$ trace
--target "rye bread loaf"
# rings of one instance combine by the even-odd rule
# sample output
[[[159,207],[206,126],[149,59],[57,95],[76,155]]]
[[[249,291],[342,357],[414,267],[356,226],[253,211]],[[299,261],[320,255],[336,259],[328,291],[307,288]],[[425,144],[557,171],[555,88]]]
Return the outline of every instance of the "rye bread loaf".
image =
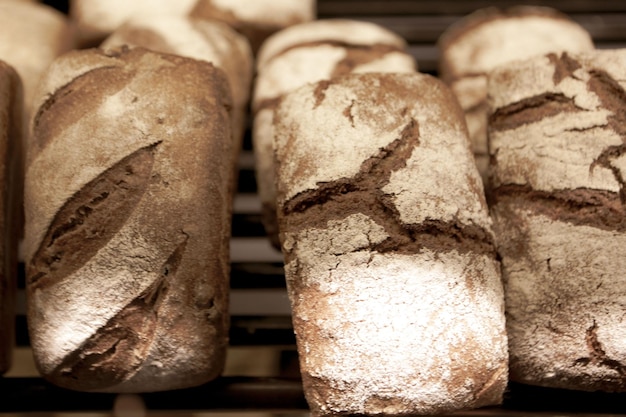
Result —
[[[283,30],[268,39],[259,52],[257,59],[257,75],[252,102],[254,115],[253,124],[253,146],[255,154],[255,166],[258,191],[262,206],[262,219],[267,233],[275,247],[279,247],[276,219],[276,191],[274,171],[273,138],[273,114],[280,97],[286,93],[308,83],[324,80],[350,73],[377,72],[415,72],[416,66],[414,58],[406,52],[406,43],[401,37],[382,27],[372,23],[340,19],[331,19],[299,24]]]
[[[17,256],[18,238],[22,230],[21,213],[22,181],[21,175],[22,119],[22,88],[21,81],[15,70],[7,64],[0,60],[0,215],[0,376],[10,368],[15,339],[15,305],[17,274]]]
[[[594,46],[589,33],[581,26],[573,21],[567,16],[551,8],[535,6],[517,6],[505,9],[493,7],[480,9],[456,22],[443,33],[439,40],[440,59],[439,72],[440,76],[452,89],[465,112],[472,145],[479,171],[485,176],[488,163],[487,136],[486,73],[499,65],[510,61],[553,52],[568,51],[576,52],[592,50]]]
[[[78,390],[120,392],[134,392],[167,390],[197,385],[217,377],[224,365],[228,328],[228,242],[230,234],[231,166],[230,94],[224,73],[207,62],[136,49],[105,53],[96,49],[71,52],[55,61],[42,85],[43,101],[33,121],[33,145],[28,152],[25,191],[26,231],[25,242],[29,331],[37,365],[43,376],[59,386]]]
[[[238,158],[246,125],[247,114],[253,68],[253,58],[249,43],[244,37],[224,23],[182,16],[160,16],[138,16],[129,19],[104,40],[100,47],[106,50],[124,45],[131,47],[143,47],[154,51],[179,55],[210,62],[225,72],[233,98],[233,111],[234,161]]]
[[[505,330],[503,293],[491,226],[481,182],[469,148],[463,114],[449,89],[433,77],[421,74],[368,74],[354,74],[305,86],[285,95],[276,111],[275,126],[278,196],[278,218],[305,394],[314,415],[406,415],[439,413],[500,403],[507,380],[507,346]]]
[[[626,301],[625,257],[626,219],[624,179],[626,139],[626,50],[608,50],[576,55],[552,54],[504,66],[489,75],[490,109],[489,130],[492,158],[493,214],[505,284],[511,359],[511,379],[533,385],[585,390],[626,391],[626,329],[624,325],[624,305]]]
[[[9,1],[0,3],[0,59],[12,66],[18,73],[22,81],[24,93],[24,103],[25,109],[23,113],[26,125],[31,113],[33,96],[38,83],[42,75],[55,58],[73,47],[73,33],[70,27],[68,19],[61,13],[51,7],[34,2],[26,2]]]

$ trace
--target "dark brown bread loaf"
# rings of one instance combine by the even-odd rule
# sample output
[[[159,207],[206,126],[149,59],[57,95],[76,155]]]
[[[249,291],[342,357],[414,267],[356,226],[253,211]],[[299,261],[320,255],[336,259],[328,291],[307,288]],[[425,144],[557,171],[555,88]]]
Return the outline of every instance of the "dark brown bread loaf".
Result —
[[[542,386],[587,390],[626,391],[626,329],[624,325],[624,306],[626,302],[626,217],[624,180],[626,169],[626,49],[575,54],[552,54],[500,67],[489,76],[490,116],[489,122],[492,178],[494,203],[492,208],[499,251],[501,255],[506,292],[512,380]]]
[[[347,76],[307,85],[285,95],[276,111],[275,122],[279,225],[305,393],[314,415],[401,415],[430,414],[500,403],[507,380],[507,348],[504,318],[504,299],[491,224],[481,184],[468,144],[464,117],[449,89],[435,78],[421,74],[388,74],[372,73]]]
[[[42,104],[33,121],[33,145],[28,154],[25,190],[26,228],[25,248],[27,275],[28,314],[31,340],[38,367],[45,377],[59,386],[81,390],[131,392],[174,389],[200,384],[218,376],[224,364],[228,326],[227,306],[230,187],[234,170],[229,157],[232,144],[230,116],[231,100],[225,75],[211,64],[172,55],[159,54],[139,48],[105,54],[99,50],[74,51],[55,61],[43,85]]]
[[[18,239],[22,230],[21,211],[22,180],[21,176],[22,160],[22,88],[20,79],[15,70],[4,62],[0,61],[0,234],[1,238],[0,243],[0,375],[10,368],[14,341],[15,311],[16,283],[17,279],[17,253]]]

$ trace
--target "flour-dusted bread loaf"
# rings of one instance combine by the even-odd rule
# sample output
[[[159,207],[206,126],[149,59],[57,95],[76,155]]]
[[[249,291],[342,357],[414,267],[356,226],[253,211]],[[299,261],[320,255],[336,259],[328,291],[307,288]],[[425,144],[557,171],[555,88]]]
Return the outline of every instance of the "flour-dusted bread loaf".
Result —
[[[279,224],[285,258],[285,267],[305,393],[314,415],[404,415],[436,413],[500,403],[507,380],[507,347],[504,317],[504,299],[492,230],[480,179],[469,148],[463,114],[448,88],[433,77],[421,74],[389,74],[371,73],[351,75],[304,86],[284,96],[277,110],[275,120]]]
[[[228,79],[233,98],[233,135],[236,141],[233,147],[235,161],[239,154],[245,129],[253,68],[253,58],[250,46],[246,38],[224,23],[182,16],[139,16],[131,18],[107,37],[100,47],[106,49],[127,45],[132,47],[139,46],[155,51],[179,55],[210,62],[223,70]]]
[[[535,6],[516,6],[506,9],[501,9],[493,7],[481,9],[461,19],[446,30],[439,39],[440,59],[439,72],[442,79],[451,87],[465,112],[476,161],[481,173],[486,176],[488,161],[487,132],[486,73],[499,65],[518,59],[523,59],[552,52],[570,51],[575,52],[592,50],[594,46],[589,33],[581,26],[562,13],[550,8]]]
[[[22,81],[24,93],[24,112],[25,124],[31,113],[33,96],[39,80],[50,64],[56,57],[72,48],[73,44],[73,33],[70,27],[68,20],[64,15],[50,7],[34,2],[0,1],[0,59],[12,66],[18,73]]]
[[[311,21],[316,18],[316,0],[198,0],[191,14],[199,17],[213,19],[225,22],[246,36],[249,40],[254,51],[258,50],[265,40],[274,33],[293,25]]]
[[[69,8],[70,16],[76,28],[76,42],[79,47],[97,46],[128,19],[141,16],[183,16],[188,15],[199,0],[134,0],[130,1],[124,0],[69,0]]]
[[[551,54],[501,67],[489,76],[490,116],[490,144],[492,155],[493,213],[505,283],[511,358],[511,378],[516,381],[545,386],[584,390],[626,391],[626,328],[624,324],[624,306],[626,302],[626,210],[624,206],[626,95],[626,49],[578,54]]]
[[[106,54],[98,49],[69,52],[54,63],[42,87],[47,92],[33,122],[33,145],[28,152],[25,190],[26,234],[25,242],[29,331],[38,369],[47,379],[60,386],[79,390],[125,392],[168,390],[201,384],[216,377],[223,368],[227,342],[228,256],[231,167],[230,93],[224,73],[207,62],[136,49]]]
[[[308,83],[315,82],[351,73],[376,72],[415,72],[416,68],[415,60],[406,50],[406,43],[401,37],[378,25],[371,23],[339,19],[315,21],[292,26],[279,32],[268,39],[258,54],[257,74],[252,105],[254,114],[253,125],[253,145],[255,154],[256,174],[259,195],[262,203],[262,216],[264,225],[268,235],[275,246],[279,246],[276,219],[276,194],[274,170],[273,139],[273,126],[272,122],[274,111],[280,97],[286,93]]]
[[[7,371],[11,365],[12,353],[14,346],[16,284],[17,280],[17,254],[18,238],[21,232],[21,209],[22,181],[21,177],[22,119],[22,88],[21,81],[15,70],[7,64],[0,60],[0,204],[0,235],[2,239],[0,245],[0,375]]]
[[[77,41],[80,46],[95,46],[130,18],[144,16],[188,16],[221,21],[236,29],[249,39],[255,51],[266,37],[272,33],[291,25],[314,19],[316,14],[316,0],[164,0],[70,0],[70,14],[77,27]]]

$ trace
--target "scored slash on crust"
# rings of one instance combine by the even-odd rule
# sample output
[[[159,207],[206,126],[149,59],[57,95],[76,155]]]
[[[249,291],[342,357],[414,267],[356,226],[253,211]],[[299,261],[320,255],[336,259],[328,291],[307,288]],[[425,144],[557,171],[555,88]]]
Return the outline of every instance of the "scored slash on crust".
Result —
[[[54,217],[38,249],[28,264],[27,271],[27,282],[31,290],[52,285],[66,278],[79,269],[95,255],[123,226],[135,207],[141,199],[148,185],[154,161],[154,150],[160,142],[139,149],[121,160],[88,183],[65,203]]]

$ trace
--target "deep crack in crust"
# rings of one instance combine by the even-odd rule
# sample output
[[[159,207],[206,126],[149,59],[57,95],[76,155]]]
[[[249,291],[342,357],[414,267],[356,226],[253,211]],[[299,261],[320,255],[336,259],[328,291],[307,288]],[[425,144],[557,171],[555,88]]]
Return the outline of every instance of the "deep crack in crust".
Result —
[[[95,255],[123,226],[148,187],[154,161],[154,151],[158,144],[154,144],[136,151],[105,171],[87,184],[70,198],[58,212],[52,221],[39,247],[28,266],[27,279],[30,290],[41,289],[57,283],[79,269]]]
[[[455,250],[495,255],[495,245],[491,233],[476,225],[465,225],[460,222],[446,222],[434,219],[427,220],[420,224],[405,224],[400,219],[400,215],[392,200],[392,196],[385,194],[382,190],[388,183],[393,172],[402,169],[420,143],[419,125],[415,119],[411,119],[403,128],[400,137],[362,163],[359,173],[352,178],[344,178],[331,182],[318,184],[318,188],[300,193],[284,204],[282,216],[289,217],[290,232],[311,228],[324,228],[329,220],[344,218],[355,213],[362,213],[384,226],[390,237],[384,241],[372,247],[375,251],[383,253],[387,252],[414,253],[423,247],[444,251]],[[323,99],[323,92],[328,86],[328,82],[319,84],[315,91],[319,102]]]
[[[31,195],[39,197],[29,201],[30,230],[28,246],[30,272],[27,293],[29,300],[29,323],[36,363],[45,378],[58,385],[79,390],[118,392],[146,392],[184,388],[207,382],[221,373],[227,342],[227,296],[230,189],[233,167],[225,156],[231,153],[230,94],[224,73],[209,63],[137,49],[114,52],[112,59],[99,50],[77,51],[60,63],[45,85],[66,84],[58,89],[71,93],[56,97],[42,115],[34,139],[50,138],[50,143],[33,156],[27,172]],[[99,65],[112,66],[119,64],[118,70],[90,71],[90,77],[78,75]],[[90,108],[85,117],[72,119],[71,108]],[[60,135],[52,135],[46,127],[60,125]],[[59,172],[46,176],[48,166],[57,166]],[[75,85],[68,80],[78,77]]]
[[[307,87],[287,98],[278,111],[277,159],[279,178],[279,211],[289,293],[294,313],[294,328],[298,337],[305,392],[315,415],[357,415],[368,412],[402,416],[411,413],[440,413],[460,408],[495,404],[501,400],[507,366],[503,318],[502,295],[492,234],[478,212],[486,209],[477,172],[471,170],[471,154],[465,141],[467,134],[460,110],[445,88],[421,75],[367,75],[343,78]],[[457,173],[460,178],[440,183],[445,191],[430,194],[418,181],[430,185],[439,161],[437,152],[443,148],[463,160]],[[334,124],[322,125],[319,119],[300,121],[290,111],[295,96],[322,114],[333,112]],[[473,329],[432,326],[443,317],[482,324]],[[410,210],[419,203],[409,198],[406,204],[398,198],[404,192],[419,199],[437,202],[416,213]],[[459,213],[455,190],[474,205],[468,213]],[[455,355],[467,361],[465,369],[448,368],[447,360]],[[458,311],[475,304],[482,318],[473,320]],[[332,159],[321,173],[312,166],[323,154]],[[457,294],[462,301],[440,300],[443,292]],[[334,142],[351,143],[359,157],[350,154],[351,148]],[[295,176],[315,181],[288,182]],[[488,301],[478,301],[484,294],[494,294]],[[316,136],[324,136],[325,143],[318,145]],[[356,150],[358,142],[370,144]],[[334,168],[350,164],[346,171]]]
[[[614,230],[620,232],[626,232],[626,208],[620,198],[614,193],[609,191],[586,189],[562,190],[550,192],[533,190],[528,186],[516,185],[506,185],[497,188],[497,192],[491,204],[502,204],[513,206],[545,216],[555,221],[562,221],[577,225],[584,225],[606,230]]]
[[[56,369],[52,371],[50,377],[58,381],[63,381],[62,386],[85,390],[102,390],[129,379],[144,362],[154,339],[159,317],[159,310],[169,291],[170,286],[177,281],[176,274],[184,253],[189,237],[183,234],[182,239],[161,267],[161,273],[148,288],[122,309],[103,326],[95,331],[92,337],[85,341],[81,346],[66,357]]]
[[[567,140],[589,143],[583,165],[571,182],[584,184],[588,177],[604,175],[604,182],[596,181],[597,186],[563,186],[556,183],[543,184],[545,190],[533,189],[531,161],[526,165],[500,167],[500,149],[492,149],[492,167],[496,175],[507,169],[527,170],[526,182],[502,184],[493,190],[492,206],[504,268],[511,350],[511,379],[529,384],[571,389],[622,392],[626,389],[626,366],[623,359],[624,352],[620,334],[622,307],[620,243],[626,230],[626,197],[623,174],[626,145],[626,93],[623,86],[623,70],[617,65],[624,60],[619,51],[599,51],[594,54],[560,55],[549,54],[542,62],[538,59],[527,68],[542,74],[548,93],[532,97],[527,93],[525,98],[496,109],[491,118],[491,132],[506,138],[507,146],[530,147],[524,141],[536,122],[538,126],[550,126],[550,134],[544,133],[548,145],[555,139],[551,152],[556,160],[562,152],[572,152]],[[545,85],[524,87],[522,73],[508,72],[516,80],[497,93],[520,97],[524,90],[536,92]],[[543,118],[553,118],[554,122],[541,123]],[[537,140],[537,154],[544,152]],[[526,72],[528,80],[535,80],[534,75]],[[541,167],[548,174],[549,165]],[[518,132],[504,132],[519,128]],[[611,281],[611,290],[605,287]]]
[[[513,198],[525,206],[531,205],[534,209],[547,215],[553,219],[603,228],[613,228],[620,231],[624,230],[626,209],[626,189],[621,170],[614,162],[626,154],[626,92],[619,83],[603,70],[595,68],[587,69],[590,76],[587,85],[588,90],[599,98],[601,107],[610,111],[607,128],[619,135],[624,143],[606,148],[599,154],[589,167],[590,174],[597,167],[607,168],[612,174],[621,188],[617,195],[609,191],[589,189],[557,190],[552,193],[533,190],[528,185],[510,184],[503,184],[493,189],[490,194],[494,199],[493,204],[500,200]],[[536,96],[529,97],[496,109],[489,117],[491,132],[501,132],[509,129],[513,129],[564,113],[585,113],[584,109],[575,104],[574,99],[558,93],[547,93]],[[554,54],[547,54],[549,61],[554,67],[553,81],[558,84],[568,77],[574,77],[574,71],[584,68],[582,64],[566,52],[558,56]],[[497,151],[491,155],[491,165],[495,167],[498,163]]]
[[[512,129],[540,120],[541,118],[554,116],[566,112],[575,112],[583,110],[575,104],[574,99],[561,94],[553,93],[546,93],[544,94],[524,99],[506,106],[499,108],[489,116],[489,127],[490,131],[500,131]]]

